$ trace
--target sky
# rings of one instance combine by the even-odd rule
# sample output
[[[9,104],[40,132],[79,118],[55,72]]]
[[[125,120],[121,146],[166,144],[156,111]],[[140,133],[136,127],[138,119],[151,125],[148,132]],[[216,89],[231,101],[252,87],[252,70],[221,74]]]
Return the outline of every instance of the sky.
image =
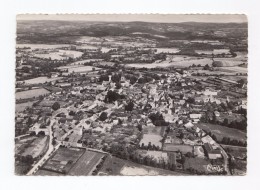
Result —
[[[114,22],[126,22],[137,21],[150,22],[169,23],[192,22],[198,22],[221,23],[228,23],[232,22],[236,23],[247,22],[247,18],[246,15],[240,14],[21,14],[17,16],[17,20],[61,20],[74,21],[72,20],[81,21],[91,21]]]

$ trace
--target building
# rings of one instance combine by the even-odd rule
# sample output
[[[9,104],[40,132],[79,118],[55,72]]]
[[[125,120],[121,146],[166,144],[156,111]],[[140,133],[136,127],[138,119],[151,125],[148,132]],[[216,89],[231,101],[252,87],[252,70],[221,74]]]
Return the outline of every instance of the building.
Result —
[[[213,147],[208,143],[206,143],[204,144],[204,148],[205,154],[209,157],[207,158],[212,159],[214,160],[220,158],[222,158],[222,155],[220,150],[216,150],[216,148],[214,151]]]

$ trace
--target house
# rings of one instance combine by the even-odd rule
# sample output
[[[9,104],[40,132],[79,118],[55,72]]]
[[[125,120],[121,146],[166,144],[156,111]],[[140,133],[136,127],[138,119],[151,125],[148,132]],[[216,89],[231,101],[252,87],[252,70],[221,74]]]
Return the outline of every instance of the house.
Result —
[[[201,115],[202,114],[190,114],[190,120],[191,118],[193,123],[198,123],[200,121]]]
[[[211,145],[215,144],[215,141],[208,135],[202,138],[201,137],[201,141],[205,144],[206,143],[212,144]]]
[[[204,149],[205,153],[208,157],[210,159],[214,160],[220,158],[222,158],[222,155],[220,150],[214,150],[212,146],[213,145],[208,144],[210,143],[205,143],[204,145]]]

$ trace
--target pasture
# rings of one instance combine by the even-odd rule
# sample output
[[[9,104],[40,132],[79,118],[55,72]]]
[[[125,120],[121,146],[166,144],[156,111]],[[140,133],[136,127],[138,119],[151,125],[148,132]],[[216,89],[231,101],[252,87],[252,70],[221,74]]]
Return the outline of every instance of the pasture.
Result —
[[[42,84],[46,82],[50,82],[55,81],[61,79],[61,77],[54,78],[42,77],[38,77],[36,78],[30,79],[23,81],[27,84]]]
[[[218,141],[220,141],[224,138],[222,137],[230,137],[228,138],[233,139],[241,141],[245,141],[247,140],[246,133],[236,129],[230,128],[224,126],[211,124],[209,123],[201,123],[197,124],[198,127],[208,132],[210,132],[215,135]]]
[[[37,53],[33,56],[44,59],[59,60],[65,60],[69,58],[76,58],[81,57],[83,53],[78,51],[66,50],[58,50],[58,51],[46,53],[42,54],[43,53],[37,54]]]
[[[101,69],[96,67],[91,66],[77,65],[68,65],[70,66],[66,66],[58,67],[59,70],[68,70],[68,73],[73,73],[73,72],[77,73],[88,72],[94,70],[92,69],[97,70]]]
[[[212,64],[212,60],[209,58],[201,58],[188,56],[174,55],[170,55],[172,56],[168,56],[167,60],[163,61],[158,60],[155,62],[150,64],[140,63],[127,64],[126,67],[147,68],[172,67],[188,67],[194,64],[203,66],[207,64],[210,65]]]
[[[42,95],[43,95],[43,96],[51,93],[47,90],[43,88],[38,88],[40,89],[34,89],[25,91],[17,92],[15,94],[16,100],[23,99],[36,98]]]
[[[109,175],[116,176],[118,175],[123,176],[127,176],[140,175],[138,176],[147,175],[172,175],[174,176],[185,175],[185,173],[181,173],[168,170],[161,169],[143,165],[135,163],[130,161],[108,156],[99,172],[99,175]]]
[[[55,49],[65,47],[70,47],[70,45],[68,44],[18,44],[17,43],[16,48],[23,48],[28,47],[32,49],[32,50],[37,49]]]
[[[36,102],[38,101],[31,101],[27,102],[18,104],[15,105],[15,110],[16,112],[20,112],[24,111],[27,107],[32,107],[32,105]]]

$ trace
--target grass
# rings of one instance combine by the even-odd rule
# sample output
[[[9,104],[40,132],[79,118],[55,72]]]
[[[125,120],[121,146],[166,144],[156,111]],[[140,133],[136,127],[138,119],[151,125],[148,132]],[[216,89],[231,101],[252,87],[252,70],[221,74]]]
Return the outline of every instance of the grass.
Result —
[[[140,170],[145,171],[151,173],[151,174],[156,173],[156,175],[174,175],[172,176],[181,175],[185,175],[185,174],[177,172],[152,167],[146,166],[132,162],[127,160],[123,160],[115,157],[107,157],[107,158],[104,163],[102,168],[101,168],[99,172],[100,172],[99,175],[105,175],[103,174],[110,175],[114,176],[119,175],[123,176],[122,171],[124,169],[130,169],[128,168],[136,169],[136,174],[134,175],[138,175]]]
[[[51,157],[43,167],[43,169],[51,171],[56,172],[67,174],[69,171],[75,164],[85,151],[86,150],[81,149],[71,148],[65,148],[61,147],[63,148],[59,148],[55,154]]]
[[[84,175],[82,176],[91,175],[92,170],[95,168],[95,167],[100,161],[103,156],[105,156],[104,154],[96,152],[90,151],[85,151],[85,152],[80,158],[77,162],[72,168],[69,172],[68,175],[77,175],[75,176]]]
[[[47,90],[43,88],[38,88],[40,89],[34,89],[25,91],[17,92],[15,95],[17,100],[22,99],[27,99],[35,97],[38,97],[42,95],[48,94],[51,93]]]
[[[210,161],[206,160],[202,158],[186,158],[184,165],[184,168],[185,170],[189,168],[192,168],[198,171],[203,172],[207,172],[205,165],[206,167],[209,163],[210,165]]]
[[[27,107],[30,107],[36,102],[38,101],[30,101],[28,102],[17,104],[15,106],[15,110],[16,112],[20,112],[24,111]]]
[[[210,132],[215,135],[218,141],[222,141],[223,137],[229,137],[231,139],[242,141],[246,141],[247,137],[246,138],[246,133],[236,129],[230,128],[224,126],[211,124],[209,123],[201,123],[196,125],[198,126],[198,127],[208,132]]]
[[[247,154],[247,148],[245,147],[241,147],[226,145],[221,145],[225,150],[226,152],[232,156],[234,156],[236,158],[245,158]]]
[[[30,79],[23,81],[27,84],[42,84],[46,82],[50,82],[55,81],[61,79],[61,77],[54,78],[42,77],[38,77],[36,78]]]

